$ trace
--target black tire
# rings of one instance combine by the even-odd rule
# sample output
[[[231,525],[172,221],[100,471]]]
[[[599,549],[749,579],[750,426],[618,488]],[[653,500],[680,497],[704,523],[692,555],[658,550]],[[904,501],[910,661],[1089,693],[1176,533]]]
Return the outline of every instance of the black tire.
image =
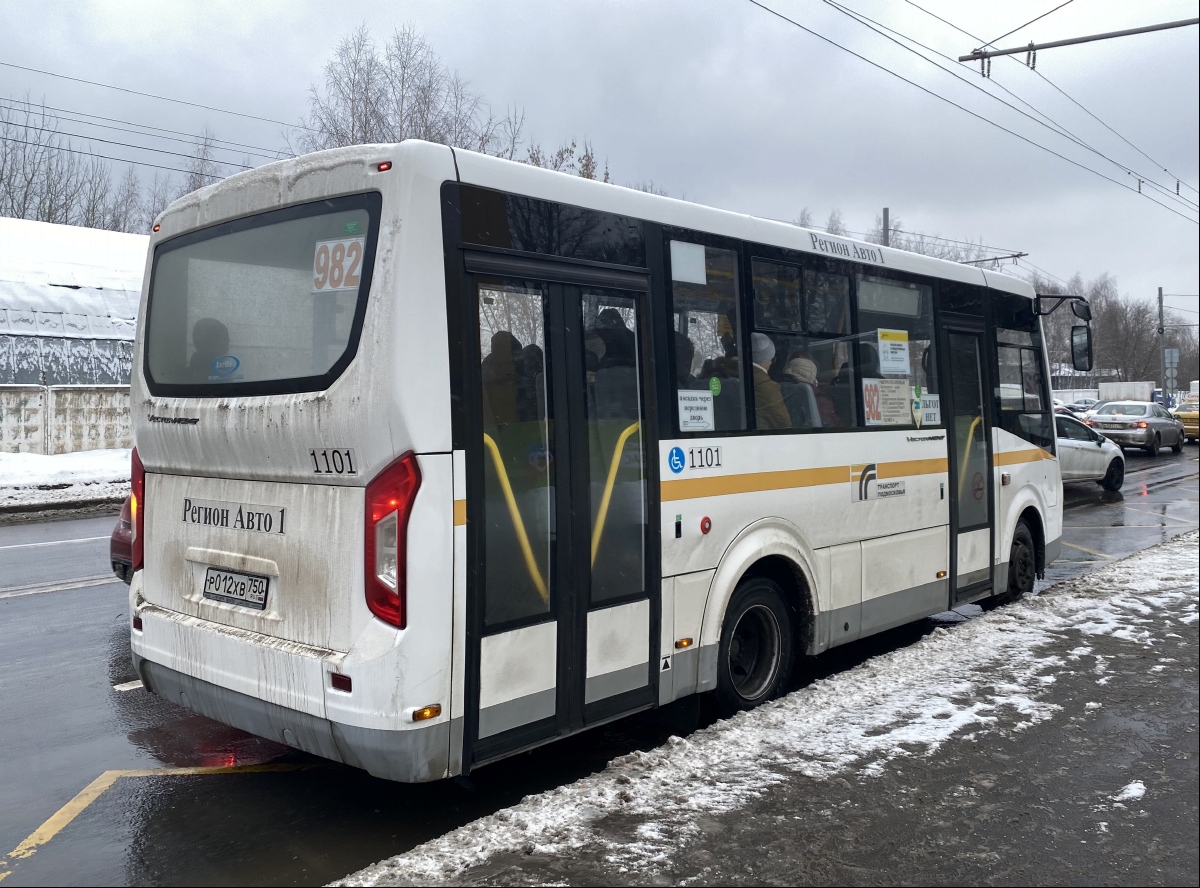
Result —
[[[752,577],[741,582],[735,591],[728,606],[721,635],[718,657],[717,705],[724,716],[750,709],[779,695],[786,687],[794,658],[792,620],[781,589],[774,581],[764,577]]]
[[[1181,453],[1183,449],[1185,439],[1184,435],[1180,433],[1175,443],[1171,448],[1174,453]]]
[[[1124,462],[1120,459],[1114,458],[1110,464],[1106,473],[1103,479],[1097,483],[1105,490],[1115,492],[1120,490],[1123,484],[1124,472]]]
[[[1024,520],[1020,520],[1016,526],[1010,550],[1007,587],[1002,596],[1002,601],[1006,603],[1018,600],[1033,590],[1036,579],[1036,553],[1032,533]]]
[[[1156,433],[1151,444],[1145,447],[1144,449],[1149,456],[1154,457],[1158,456],[1161,443],[1160,435]]]

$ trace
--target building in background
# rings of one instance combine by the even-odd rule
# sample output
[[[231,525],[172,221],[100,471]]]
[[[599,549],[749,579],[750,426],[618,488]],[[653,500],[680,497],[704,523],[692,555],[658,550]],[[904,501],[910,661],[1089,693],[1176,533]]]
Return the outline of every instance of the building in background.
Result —
[[[129,445],[128,392],[135,327],[149,236],[0,217],[0,451],[55,453]]]

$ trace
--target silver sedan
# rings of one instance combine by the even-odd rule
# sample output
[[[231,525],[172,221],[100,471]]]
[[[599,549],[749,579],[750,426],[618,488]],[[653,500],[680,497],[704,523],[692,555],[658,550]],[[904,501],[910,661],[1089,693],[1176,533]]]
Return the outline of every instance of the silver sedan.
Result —
[[[1113,401],[1105,404],[1088,416],[1087,425],[1122,447],[1138,447],[1155,457],[1162,446],[1170,446],[1176,452],[1182,452],[1185,437],[1183,425],[1157,403],[1140,401]]]
[[[1061,478],[1064,483],[1075,481],[1094,481],[1108,491],[1121,490],[1125,469],[1124,453],[1120,447],[1097,432],[1071,417],[1059,415],[1055,417]]]

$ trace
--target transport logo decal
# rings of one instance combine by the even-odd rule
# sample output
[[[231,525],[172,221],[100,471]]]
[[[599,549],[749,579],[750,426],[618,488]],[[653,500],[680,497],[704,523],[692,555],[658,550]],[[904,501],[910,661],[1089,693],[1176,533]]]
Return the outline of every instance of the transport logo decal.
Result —
[[[167,417],[148,415],[148,421],[152,423],[172,424],[187,425],[195,425],[199,422],[199,417]]]
[[[215,358],[211,363],[211,368],[214,373],[220,375],[228,375],[234,373],[240,366],[240,361],[235,355],[226,355]]]
[[[889,498],[906,495],[906,482],[902,479],[889,479],[881,481],[878,477],[878,464],[851,465],[851,501],[856,502]]]

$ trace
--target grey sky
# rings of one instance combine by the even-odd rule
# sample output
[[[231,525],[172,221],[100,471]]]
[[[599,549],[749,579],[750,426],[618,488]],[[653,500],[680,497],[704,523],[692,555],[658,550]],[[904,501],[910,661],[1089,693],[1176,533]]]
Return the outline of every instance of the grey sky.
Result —
[[[837,207],[852,231],[868,231],[884,204],[910,229],[1030,252],[1030,260],[1060,278],[1111,272],[1125,294],[1200,293],[1197,225],[956,110],[745,2],[347,3],[4,3],[0,60],[283,120],[299,119],[307,94],[340,37],[364,21],[382,42],[396,25],[409,22],[498,109],[515,102],[526,109],[528,134],[549,148],[565,137],[590,138],[620,184],[649,180],[691,200],[768,217],[793,219],[808,205],[819,224]],[[1198,171],[1198,39],[1194,27],[1042,52],[1037,69],[1194,187]],[[1137,180],[898,48],[820,0],[768,0],[777,10],[947,97],[1117,179],[1135,185]],[[221,138],[270,147],[281,145],[280,127],[133,96],[0,67],[0,96],[31,96],[48,104],[194,132],[207,122]],[[1004,47],[1196,16],[1196,2],[1130,3],[1079,0],[1001,42]],[[992,77],[1113,158],[1166,183],[1166,175],[1094,122],[1018,63],[996,58]],[[917,2],[987,40],[1053,8],[1051,0],[975,3]],[[900,0],[841,0],[848,6],[955,57],[976,44]],[[1198,308],[1196,299],[1175,300],[1180,307]]]

